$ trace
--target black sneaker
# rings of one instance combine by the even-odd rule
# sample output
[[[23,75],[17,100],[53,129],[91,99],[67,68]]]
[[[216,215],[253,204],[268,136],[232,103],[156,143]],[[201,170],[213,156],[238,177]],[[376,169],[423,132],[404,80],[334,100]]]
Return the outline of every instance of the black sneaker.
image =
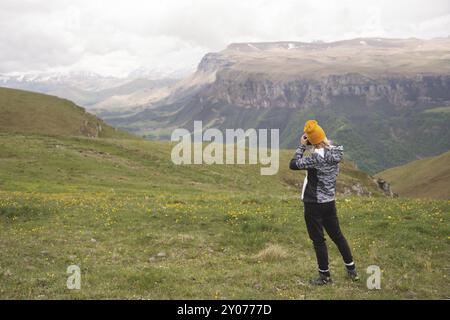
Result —
[[[310,284],[312,285],[319,286],[330,284],[332,283],[332,280],[330,276],[322,275],[324,274],[319,273],[319,277],[314,279],[310,280]]]
[[[355,282],[360,280],[360,279],[357,273],[356,269],[350,270],[347,269],[347,274],[348,278],[352,279],[351,280]]]

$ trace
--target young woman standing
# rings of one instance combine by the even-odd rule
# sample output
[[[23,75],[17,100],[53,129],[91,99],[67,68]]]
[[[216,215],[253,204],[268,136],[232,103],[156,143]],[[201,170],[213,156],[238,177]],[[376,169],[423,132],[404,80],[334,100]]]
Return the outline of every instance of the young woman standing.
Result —
[[[304,204],[304,216],[309,236],[313,243],[317,259],[319,272],[319,277],[310,282],[315,285],[324,285],[332,282],[328,262],[328,253],[324,235],[324,229],[338,248],[343,258],[346,268],[348,276],[354,281],[359,280],[351,251],[346,239],[340,229],[335,202],[336,178],[339,171],[338,163],[343,159],[343,146],[332,146],[327,139],[324,131],[315,120],[308,120],[304,127],[304,133],[301,137],[300,144],[295,153],[293,158],[290,162],[290,169],[295,170],[308,170],[303,184],[302,197]],[[313,145],[313,151],[311,156],[303,156],[308,144]]]

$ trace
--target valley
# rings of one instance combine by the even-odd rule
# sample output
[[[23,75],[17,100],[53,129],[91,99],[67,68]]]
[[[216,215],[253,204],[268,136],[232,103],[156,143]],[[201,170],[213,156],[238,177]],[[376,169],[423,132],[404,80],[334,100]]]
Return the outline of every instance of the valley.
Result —
[[[359,168],[373,174],[393,166],[397,166],[422,157],[436,155],[450,149],[449,113],[426,112],[450,104],[450,40],[446,38],[429,40],[402,39],[362,38],[328,43],[275,42],[271,43],[242,43],[232,44],[222,51],[205,55],[198,67],[196,73],[174,85],[169,95],[136,113],[116,117],[105,114],[110,124],[150,139],[169,139],[171,131],[178,127],[188,127],[192,130],[193,121],[198,120],[223,130],[227,128],[279,128],[281,147],[295,148],[305,120],[315,118],[325,127],[330,139],[347,146],[349,155]],[[435,141],[431,145],[425,141]]]

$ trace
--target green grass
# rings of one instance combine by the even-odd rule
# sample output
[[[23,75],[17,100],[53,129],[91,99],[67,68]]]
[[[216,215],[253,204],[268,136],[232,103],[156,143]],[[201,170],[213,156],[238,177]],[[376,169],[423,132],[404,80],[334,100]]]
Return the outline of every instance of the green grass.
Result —
[[[175,166],[170,161],[171,144],[164,142],[7,134],[0,135],[0,299],[140,298],[265,299],[382,299],[426,298],[441,299],[450,297],[448,276],[449,246],[448,222],[450,205],[448,201],[389,199],[380,196],[369,176],[357,170],[348,162],[343,164],[337,188],[341,191],[359,181],[374,197],[339,196],[337,204],[342,227],[352,248],[362,276],[362,282],[352,283],[346,280],[338,251],[330,244],[330,258],[335,284],[324,288],[314,288],[307,284],[309,278],[315,276],[316,264],[312,246],[307,236],[297,184],[303,180],[302,174],[288,170],[286,165],[293,151],[281,151],[280,173],[274,176],[260,176],[258,166],[203,165]],[[383,270],[380,290],[367,290],[365,268],[373,263]],[[68,290],[66,268],[73,264],[79,265],[82,273],[82,290]],[[157,257],[163,251],[166,257]]]

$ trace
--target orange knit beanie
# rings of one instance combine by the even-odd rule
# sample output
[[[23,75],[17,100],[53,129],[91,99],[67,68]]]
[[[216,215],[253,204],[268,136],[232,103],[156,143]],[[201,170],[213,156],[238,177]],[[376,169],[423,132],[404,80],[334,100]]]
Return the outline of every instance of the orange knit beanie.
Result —
[[[304,132],[305,132],[310,143],[314,145],[318,144],[323,141],[326,137],[324,130],[319,126],[317,121],[315,120],[308,120],[305,124],[304,128]]]

